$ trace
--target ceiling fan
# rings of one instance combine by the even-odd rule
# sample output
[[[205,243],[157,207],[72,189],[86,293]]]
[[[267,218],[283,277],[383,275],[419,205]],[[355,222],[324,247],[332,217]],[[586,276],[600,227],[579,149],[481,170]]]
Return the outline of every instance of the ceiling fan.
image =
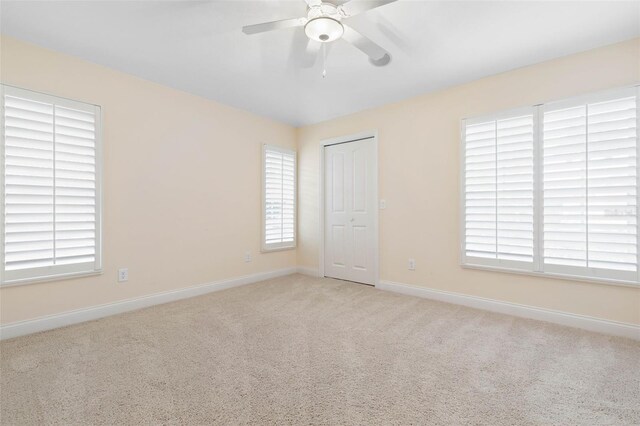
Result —
[[[391,59],[390,54],[379,45],[342,22],[343,20],[375,8],[397,1],[398,0],[358,0],[336,1],[332,2],[319,0],[304,0],[308,6],[307,17],[287,19],[245,26],[241,29],[245,34],[249,35],[292,27],[303,27],[306,35],[310,41],[320,42],[315,44],[315,48],[319,49],[322,45],[341,39],[345,40],[366,54],[373,65],[378,66],[387,65]]]

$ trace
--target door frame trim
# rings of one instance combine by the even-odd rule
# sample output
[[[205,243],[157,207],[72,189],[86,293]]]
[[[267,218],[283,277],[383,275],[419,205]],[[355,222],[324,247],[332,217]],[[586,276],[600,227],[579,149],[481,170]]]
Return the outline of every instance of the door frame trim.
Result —
[[[325,154],[325,147],[340,144],[370,139],[374,147],[374,185],[373,189],[376,201],[373,212],[374,218],[374,231],[375,235],[374,242],[374,287],[380,286],[379,265],[379,187],[378,183],[379,177],[378,146],[378,134],[377,130],[372,130],[359,133],[327,139],[320,142],[319,169],[320,174],[319,185],[319,262],[318,274],[321,278],[325,276],[325,269],[324,264],[325,258],[324,254],[325,246]]]

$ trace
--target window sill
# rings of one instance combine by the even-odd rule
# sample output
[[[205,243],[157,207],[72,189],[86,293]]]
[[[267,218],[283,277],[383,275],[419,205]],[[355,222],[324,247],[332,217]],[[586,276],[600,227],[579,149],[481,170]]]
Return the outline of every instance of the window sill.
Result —
[[[261,249],[261,253],[266,253],[277,252],[281,251],[294,250],[296,249],[296,245],[291,245],[293,246],[272,247],[274,248],[262,247]]]
[[[83,272],[77,272],[62,274],[33,278],[29,278],[19,279],[4,281],[0,284],[0,287],[9,287],[32,284],[43,283],[71,279],[101,275],[104,272],[101,270],[95,270],[97,271]]]
[[[617,286],[636,288],[640,288],[640,283],[634,281],[613,279],[597,278],[568,274],[543,272],[539,272],[495,266],[488,266],[477,264],[463,264],[460,265],[464,269],[480,270],[493,272],[504,273],[537,277],[546,278],[558,279],[598,284],[612,285]]]

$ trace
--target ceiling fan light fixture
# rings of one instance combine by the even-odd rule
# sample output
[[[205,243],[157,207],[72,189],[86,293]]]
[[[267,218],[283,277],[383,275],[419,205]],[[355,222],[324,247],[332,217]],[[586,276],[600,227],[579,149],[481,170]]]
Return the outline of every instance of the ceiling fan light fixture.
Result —
[[[334,41],[342,37],[344,30],[344,26],[337,20],[326,16],[322,16],[309,20],[305,26],[305,33],[309,39],[325,43]]]

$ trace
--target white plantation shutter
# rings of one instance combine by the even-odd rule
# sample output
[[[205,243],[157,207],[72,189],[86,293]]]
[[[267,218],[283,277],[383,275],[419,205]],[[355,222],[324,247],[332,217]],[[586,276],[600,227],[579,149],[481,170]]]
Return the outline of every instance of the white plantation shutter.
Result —
[[[522,271],[545,275],[555,275],[639,284],[638,251],[638,126],[640,121],[638,99],[640,86],[546,104],[478,119],[463,120],[462,221],[462,260],[464,265]]]
[[[100,270],[99,199],[98,140],[100,114],[99,107],[6,86],[2,86],[3,177],[3,282],[16,282],[54,277],[61,275],[94,272]]]
[[[296,242],[295,238],[296,188],[296,156],[294,151],[273,146],[265,145],[263,151],[263,245],[264,250],[294,247]]]
[[[11,96],[5,93],[4,100],[4,195],[4,270],[9,271],[53,265],[54,254],[53,185],[54,162],[53,157],[53,105]]]
[[[632,280],[636,277],[637,263],[637,101],[634,91],[624,95],[593,102],[574,102],[547,106],[544,111],[543,138],[543,196],[544,202],[543,225],[543,260],[546,270]]]
[[[464,188],[465,200],[465,256],[495,259],[497,255],[496,192],[496,136],[495,121],[465,125],[465,184]]]
[[[533,182],[534,171],[533,166],[533,113],[520,111],[495,119],[467,121],[464,127],[464,142],[465,168],[464,172],[465,236],[465,258],[476,263],[495,265],[509,265],[515,262],[532,264],[533,260],[533,217],[534,213],[533,200],[534,193]]]

